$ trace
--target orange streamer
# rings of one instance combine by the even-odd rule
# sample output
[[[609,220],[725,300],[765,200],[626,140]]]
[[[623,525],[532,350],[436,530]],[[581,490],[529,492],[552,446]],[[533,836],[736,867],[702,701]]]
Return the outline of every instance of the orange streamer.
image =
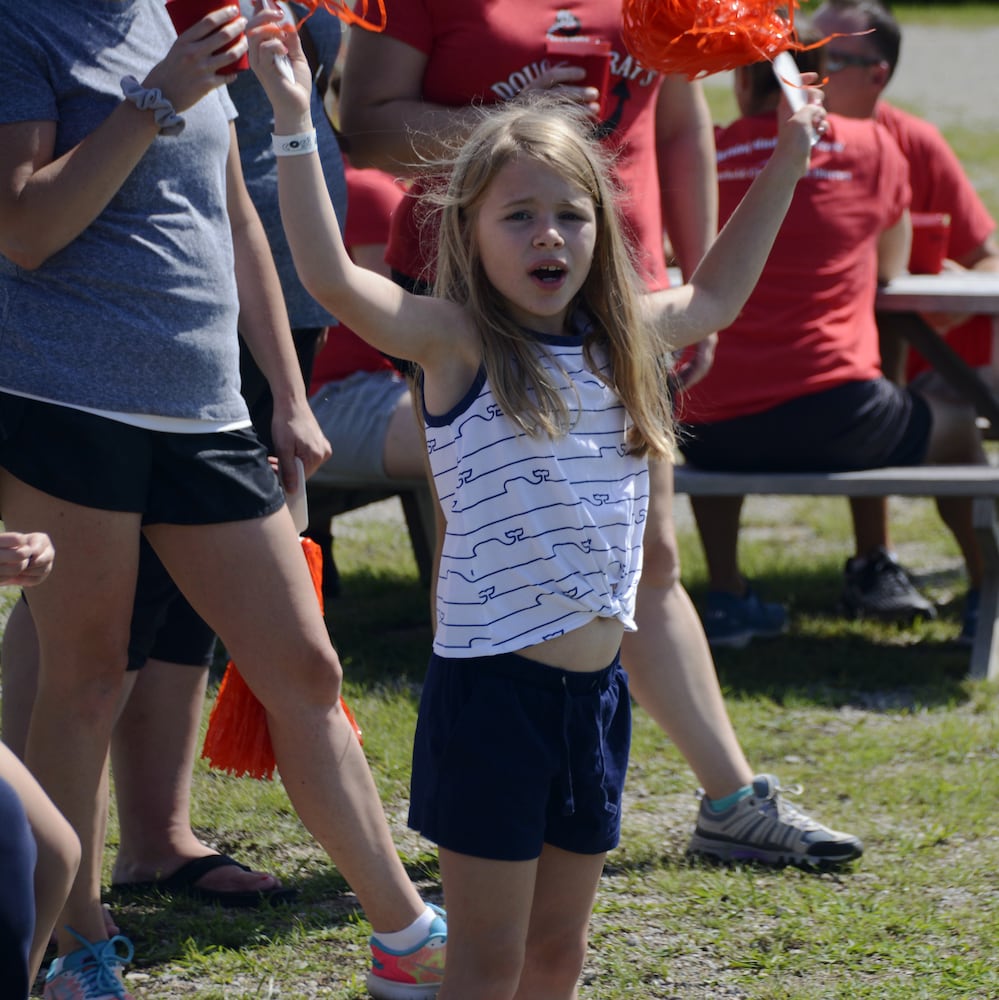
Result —
[[[623,0],[623,38],[628,51],[645,66],[667,74],[684,75],[691,79],[773,58],[783,50],[803,48],[794,38],[793,22],[796,0],[673,0]]]
[[[264,707],[249,688],[233,661],[229,659],[210,717],[201,756],[208,760],[211,767],[238,776],[247,775],[260,779],[273,779],[276,763]],[[322,552],[316,542],[303,537],[301,542],[319,604],[322,610]],[[363,746],[362,732],[345,700],[341,696],[340,706],[360,742]]]
[[[301,23],[321,8],[338,17],[347,25],[355,25],[364,29],[376,32],[382,32],[386,26],[387,16],[384,0],[377,0],[380,22],[368,21],[368,0],[361,0],[359,14],[344,0],[298,0],[300,4],[310,9],[309,13],[303,18]]]

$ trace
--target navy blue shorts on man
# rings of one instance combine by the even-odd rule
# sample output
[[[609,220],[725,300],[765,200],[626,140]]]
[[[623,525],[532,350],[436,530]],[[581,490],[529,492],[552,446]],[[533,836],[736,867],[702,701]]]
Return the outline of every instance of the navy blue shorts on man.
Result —
[[[892,466],[920,465],[925,461],[932,423],[930,407],[920,395],[883,379],[847,383],[796,398],[761,412],[708,424],[682,425],[678,443],[687,461],[701,469],[735,472],[746,471],[845,471]]]
[[[496,860],[523,861],[539,858],[544,843],[578,854],[597,855],[615,847],[619,841],[624,780],[630,751],[631,712],[627,678],[618,658],[600,672],[582,673],[553,668],[513,653],[453,660],[433,654],[423,689],[414,744],[409,825],[442,848],[463,854]]]

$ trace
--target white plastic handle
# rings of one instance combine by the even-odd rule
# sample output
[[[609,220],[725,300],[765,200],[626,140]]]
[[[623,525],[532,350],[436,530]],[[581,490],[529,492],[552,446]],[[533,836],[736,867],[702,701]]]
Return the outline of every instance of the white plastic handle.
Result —
[[[797,111],[806,105],[806,98],[801,79],[800,71],[793,57],[786,50],[779,53],[772,62],[773,71],[787,99],[792,111]],[[818,141],[820,137],[816,131],[811,129],[811,143],[813,147]]]

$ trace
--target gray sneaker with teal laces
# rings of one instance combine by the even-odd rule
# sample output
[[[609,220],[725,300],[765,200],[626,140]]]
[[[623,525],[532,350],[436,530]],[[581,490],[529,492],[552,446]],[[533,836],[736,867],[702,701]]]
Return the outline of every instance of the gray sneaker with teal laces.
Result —
[[[784,796],[801,794],[800,786],[782,787],[775,776],[764,774],[753,778],[752,792],[722,812],[714,812],[706,797],[702,797],[696,828],[688,846],[688,854],[723,862],[754,862],[776,866],[793,865],[806,868],[828,868],[846,864],[861,856],[864,847],[856,836],[827,828],[789,803]]]

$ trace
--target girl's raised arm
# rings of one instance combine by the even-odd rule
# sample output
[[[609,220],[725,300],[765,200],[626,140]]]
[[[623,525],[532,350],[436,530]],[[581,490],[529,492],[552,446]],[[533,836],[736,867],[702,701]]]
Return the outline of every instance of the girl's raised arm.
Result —
[[[780,123],[777,145],[773,154],[686,284],[649,295],[646,300],[672,349],[684,347],[728,326],[734,321],[756,285],[790,204],[797,183],[808,170],[813,132],[824,133],[826,113],[821,104],[821,91],[809,86],[807,104],[792,115],[783,97],[777,112]]]
[[[300,279],[310,294],[373,346],[389,354],[427,366],[439,352],[454,351],[460,346],[463,314],[454,304],[438,299],[408,294],[386,277],[356,265],[346,251],[317,157],[310,111],[311,74],[296,32],[275,30],[279,14],[264,10],[252,19],[247,32],[250,42],[250,63],[272,103],[275,126],[275,150],[278,159],[279,201],[282,221]],[[277,59],[287,55],[294,73],[294,81],[283,75]]]

